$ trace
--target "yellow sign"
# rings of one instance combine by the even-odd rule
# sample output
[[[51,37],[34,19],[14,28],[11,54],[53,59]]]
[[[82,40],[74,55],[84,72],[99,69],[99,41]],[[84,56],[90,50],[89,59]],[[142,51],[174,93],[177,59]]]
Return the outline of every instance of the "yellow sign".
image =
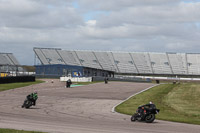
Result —
[[[76,72],[74,72],[74,75],[78,75],[78,73]]]
[[[1,72],[0,77],[5,77],[9,74],[6,73],[2,73]]]

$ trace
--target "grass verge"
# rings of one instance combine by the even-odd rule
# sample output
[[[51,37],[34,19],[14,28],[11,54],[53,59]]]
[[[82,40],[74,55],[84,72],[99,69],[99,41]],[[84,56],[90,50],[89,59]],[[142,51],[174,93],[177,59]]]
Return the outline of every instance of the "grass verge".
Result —
[[[181,84],[163,84],[155,87],[138,95],[135,96],[124,102],[115,108],[116,111],[122,113],[130,115],[132,115],[140,104],[141,105],[148,103],[149,101],[153,101],[160,110],[160,112],[156,117],[157,119],[170,121],[186,123],[195,124],[200,124],[200,104],[199,106],[200,98],[199,99],[200,91],[200,84],[190,83],[185,83]]]
[[[0,133],[43,133],[45,132],[41,132],[29,131],[20,130],[6,129],[0,129]]]
[[[37,80],[34,82],[27,82],[13,83],[4,84],[0,84],[0,91],[3,91],[16,88],[27,86],[40,83],[43,83],[45,81]]]

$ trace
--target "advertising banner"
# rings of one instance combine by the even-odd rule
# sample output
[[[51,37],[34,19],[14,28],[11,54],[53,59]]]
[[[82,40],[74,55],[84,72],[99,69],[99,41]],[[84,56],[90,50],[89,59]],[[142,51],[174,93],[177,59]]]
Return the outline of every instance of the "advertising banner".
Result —
[[[77,71],[73,71],[73,75],[71,76],[76,77],[81,77],[82,76],[81,72]]]

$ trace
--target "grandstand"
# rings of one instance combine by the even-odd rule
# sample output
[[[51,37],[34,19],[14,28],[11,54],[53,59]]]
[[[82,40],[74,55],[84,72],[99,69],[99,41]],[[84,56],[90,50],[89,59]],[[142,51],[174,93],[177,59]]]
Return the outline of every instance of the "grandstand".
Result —
[[[10,83],[21,82],[26,82],[35,81],[35,76],[32,74],[36,74],[33,72],[27,72],[25,68],[19,64],[19,63],[12,53],[0,53],[0,84]],[[27,68],[29,67],[27,66],[26,66]]]
[[[23,72],[24,70],[20,65],[16,58],[14,57],[12,53],[0,53],[0,77],[12,76],[16,76],[19,72]]]
[[[57,65],[72,66],[77,66],[81,68],[81,70],[69,70],[72,71],[80,71],[82,76],[112,76],[115,74],[121,74],[144,75],[182,75],[186,76],[190,75],[200,75],[200,54],[188,53],[164,53],[142,52],[112,52],[86,51],[72,50],[74,51],[67,50],[47,48],[34,48],[35,55],[40,60],[40,65],[36,65],[36,70],[36,74],[42,74],[37,69],[37,68],[41,67]],[[60,76],[67,75],[60,71]],[[43,73],[44,75],[44,70]]]
[[[77,77],[84,76],[88,77],[89,76],[107,76],[111,77],[114,73],[113,68],[108,59],[109,58],[103,59],[100,55],[98,59],[97,57],[98,53],[96,55],[94,52],[90,51],[70,51],[58,49],[48,48],[34,48],[34,51],[37,58],[40,62],[40,65],[35,65],[36,69],[36,76],[41,77],[51,77],[70,76]]]

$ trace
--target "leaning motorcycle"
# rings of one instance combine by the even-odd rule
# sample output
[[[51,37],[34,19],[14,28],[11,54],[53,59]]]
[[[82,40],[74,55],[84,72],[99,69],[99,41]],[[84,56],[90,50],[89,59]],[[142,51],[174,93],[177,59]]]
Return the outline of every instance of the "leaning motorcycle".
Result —
[[[23,109],[25,106],[26,109],[30,108],[33,104],[32,105],[31,96],[30,98],[26,98],[23,105],[22,106]]]
[[[132,123],[133,122],[137,120],[140,121],[145,121],[147,123],[152,123],[155,119],[155,114],[158,114],[160,110],[155,108],[156,109],[149,108],[145,108],[141,109],[139,108],[135,111],[137,112],[133,114],[131,118]]]

